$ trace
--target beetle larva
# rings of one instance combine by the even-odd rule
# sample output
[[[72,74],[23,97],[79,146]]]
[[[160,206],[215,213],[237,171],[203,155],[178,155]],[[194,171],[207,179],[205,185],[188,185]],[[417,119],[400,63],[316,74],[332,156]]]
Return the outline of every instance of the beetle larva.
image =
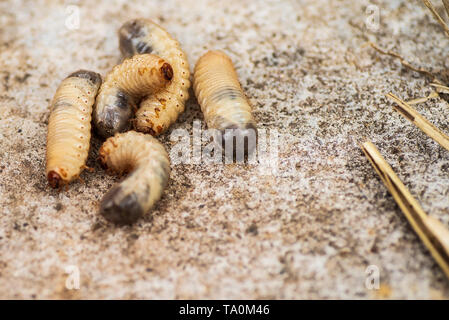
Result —
[[[126,130],[133,112],[132,106],[136,104],[140,98],[158,91],[168,85],[173,77],[173,70],[170,64],[158,56],[151,54],[141,54],[125,60],[120,64],[114,67],[111,72],[107,75],[98,95],[94,111],[94,124],[99,134],[105,138],[113,135],[118,132]]]
[[[157,93],[148,97],[140,103],[140,107],[136,112],[136,118],[134,124],[136,130],[157,136],[166,130],[170,125],[176,121],[180,113],[184,112],[185,103],[189,96],[188,91],[190,84],[190,74],[189,67],[186,55],[182,50],[178,41],[172,38],[168,32],[152,21],[147,19],[136,19],[127,22],[119,29],[119,39],[120,49],[124,57],[129,57],[136,54],[151,53],[158,55],[169,62],[173,68],[174,72],[173,80],[169,86]]]
[[[256,143],[257,131],[251,111],[251,107],[246,99],[239,82],[238,77],[231,60],[227,55],[220,51],[209,51],[200,58],[195,66],[194,75],[194,90],[209,129],[218,129],[221,133],[222,145],[232,144],[235,151],[240,140],[243,144],[246,136],[248,141],[244,151],[249,154],[255,149]],[[234,137],[236,138],[236,144],[233,143]]]
[[[48,126],[46,160],[46,173],[48,181],[51,187],[56,188],[68,183],[76,179],[85,167],[85,163],[87,158],[90,144],[92,107],[99,88],[101,84],[101,76],[95,72],[82,70],[73,73],[63,80],[56,92],[51,104],[51,108]]]
[[[100,160],[103,165],[110,170],[119,174],[130,172],[130,175],[120,183],[114,186],[106,193],[101,202],[100,207],[100,213],[108,220],[120,224],[131,224],[152,208],[155,202],[159,200],[168,181],[170,173],[170,163],[168,155],[163,145],[152,136],[134,131],[129,131],[125,133],[119,133],[105,141],[100,150]]]

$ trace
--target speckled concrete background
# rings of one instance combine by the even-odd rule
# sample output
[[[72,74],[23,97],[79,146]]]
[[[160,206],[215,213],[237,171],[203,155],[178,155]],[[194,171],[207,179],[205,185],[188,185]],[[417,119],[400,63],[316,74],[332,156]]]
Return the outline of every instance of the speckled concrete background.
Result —
[[[449,225],[449,154],[395,112],[382,94],[391,91],[406,99],[423,96],[431,92],[425,78],[400,67],[397,61],[379,55],[363,45],[368,39],[401,53],[417,65],[439,72],[446,70],[446,54],[449,42],[420,1],[352,1],[348,0],[268,1],[102,1],[12,1],[0,2],[0,298],[217,298],[221,299],[260,298],[291,299],[304,298],[449,298],[449,283],[419,240],[359,149],[358,142],[369,136],[428,213]],[[254,107],[255,116],[261,128],[278,130],[280,135],[279,174],[275,175],[259,166],[241,165],[172,165],[172,181],[152,214],[131,227],[114,227],[97,215],[97,205],[102,196],[118,178],[109,176],[94,162],[100,141],[95,138],[88,164],[96,169],[94,173],[83,172],[84,183],[75,182],[63,193],[49,189],[44,174],[46,133],[50,99],[62,79],[79,68],[93,69],[105,75],[120,59],[115,31],[125,20],[141,16],[153,18],[180,40],[192,66],[207,49],[224,49],[235,61],[242,84]],[[448,104],[445,100],[435,99],[416,108],[443,130],[448,132]],[[184,113],[173,128],[184,128],[191,132],[193,121],[202,117],[195,99],[191,98]],[[377,5],[380,10],[380,26],[377,32],[368,30],[365,24],[368,4]],[[380,268],[380,291],[365,288],[366,269],[371,264]],[[67,266],[79,267],[81,284],[79,291],[65,288]],[[80,11],[80,29],[72,30],[66,27],[70,5],[77,5]],[[171,148],[169,132],[160,139]]]

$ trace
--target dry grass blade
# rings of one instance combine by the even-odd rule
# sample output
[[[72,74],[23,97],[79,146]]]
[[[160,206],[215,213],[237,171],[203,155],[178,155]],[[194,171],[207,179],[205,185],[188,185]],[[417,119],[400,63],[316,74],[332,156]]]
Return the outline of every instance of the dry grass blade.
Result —
[[[438,13],[432,3],[428,0],[422,0],[423,2],[428,8],[431,11],[435,18],[443,28],[445,31],[446,35],[448,35],[449,37],[449,28],[448,26],[443,19]],[[443,2],[445,6],[446,10],[448,10],[447,3],[448,5],[447,1],[443,1]]]
[[[407,119],[423,131],[423,132],[434,140],[447,150],[449,151],[449,137],[431,123],[424,117],[420,114],[410,105],[393,94],[389,92],[386,96],[391,99],[398,104],[394,108]]]
[[[449,94],[449,87],[442,85],[438,83],[431,83],[430,86],[432,86],[436,88],[438,92],[443,93]]]
[[[423,103],[433,98],[435,98],[439,97],[439,96],[438,92],[434,91],[433,91],[426,97],[419,98],[411,100],[410,100],[406,102],[407,104],[412,105]]]
[[[371,163],[385,185],[394,198],[414,230],[428,249],[445,274],[449,279],[449,230],[438,220],[427,215],[416,200],[395,173],[377,149],[374,144],[368,141],[363,144],[361,148]]]
[[[449,1],[447,0],[442,0],[447,14],[449,17]]]

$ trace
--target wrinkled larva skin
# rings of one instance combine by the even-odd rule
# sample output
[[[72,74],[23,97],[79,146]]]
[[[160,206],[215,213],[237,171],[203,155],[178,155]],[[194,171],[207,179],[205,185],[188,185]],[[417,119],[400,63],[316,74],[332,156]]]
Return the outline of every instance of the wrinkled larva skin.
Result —
[[[173,77],[173,70],[170,64],[165,60],[153,54],[141,54],[125,60],[120,64],[114,67],[106,77],[98,95],[94,111],[94,124],[99,134],[105,138],[128,129],[129,123],[134,111],[133,108],[142,97],[153,94],[166,87],[170,82]]]
[[[112,187],[105,195],[100,204],[100,213],[109,221],[119,224],[129,224],[133,223],[150,210],[153,206],[160,198],[168,182],[170,171],[170,163],[168,155],[163,145],[152,136],[134,131],[129,131],[125,133],[119,133],[105,141],[100,150],[100,162],[108,169],[119,174],[130,173],[128,177],[120,183]]]
[[[171,64],[174,74],[171,84],[164,89],[155,94],[148,97],[141,102],[140,107],[136,112],[136,118],[134,122],[134,126],[136,130],[157,136],[167,130],[170,125],[174,123],[185,108],[185,103],[189,96],[188,91],[190,84],[190,72],[186,54],[182,50],[178,41],[172,38],[168,32],[152,21],[147,19],[136,19],[127,22],[119,29],[119,39],[120,49],[124,57],[130,57],[136,54],[150,53],[158,55]]]
[[[232,143],[233,136],[247,136],[249,132],[257,136],[257,132],[255,122],[251,112],[251,107],[246,99],[239,82],[238,77],[231,60],[227,55],[220,51],[209,51],[200,58],[195,66],[193,85],[195,94],[203,112],[208,128],[213,129],[217,129],[221,132],[223,144],[229,141]],[[246,152],[250,153],[255,149],[256,143],[244,147]]]
[[[48,181],[51,187],[56,188],[66,184],[79,177],[80,173],[85,167],[90,145],[92,108],[101,83],[101,76],[94,72],[82,70],[73,73],[63,80],[56,92],[51,104],[51,111],[48,124],[46,162],[46,173]]]

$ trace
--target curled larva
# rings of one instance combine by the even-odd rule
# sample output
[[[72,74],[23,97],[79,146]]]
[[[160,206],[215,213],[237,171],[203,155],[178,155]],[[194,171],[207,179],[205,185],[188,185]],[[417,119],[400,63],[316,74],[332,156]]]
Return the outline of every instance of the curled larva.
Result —
[[[133,105],[137,104],[139,99],[143,97],[156,92],[168,85],[173,77],[173,70],[170,64],[158,56],[150,54],[141,54],[125,60],[120,64],[114,67],[111,72],[107,75],[100,89],[96,102],[94,110],[94,124],[99,134],[105,138],[113,135],[118,132],[126,130],[133,112]]]
[[[168,155],[163,145],[152,136],[134,131],[129,131],[125,133],[119,133],[105,141],[100,150],[100,160],[104,167],[119,174],[130,172],[130,175],[120,183],[112,187],[105,195],[100,204],[100,213],[108,220],[120,224],[131,224],[151,209],[155,202],[159,200],[168,181],[170,173],[170,163]]]
[[[56,92],[51,104],[51,111],[48,124],[46,162],[46,173],[48,181],[51,187],[56,188],[68,183],[77,178],[85,166],[90,144],[92,107],[99,88],[101,84],[101,76],[94,72],[82,70],[73,73],[63,80]]]
[[[199,103],[209,129],[218,129],[221,134],[222,140],[222,144],[233,144],[234,150],[236,146],[233,143],[234,136],[237,141],[244,141],[244,137],[248,137],[248,142],[245,146],[245,151],[249,154],[255,149],[257,132],[254,119],[251,112],[251,107],[246,99],[239,82],[238,77],[231,60],[227,55],[220,51],[209,51],[200,58],[195,66],[193,84],[195,94]]]
[[[134,121],[134,125],[135,129],[142,132],[149,133],[156,136],[167,130],[170,125],[176,121],[179,115],[184,111],[185,103],[189,96],[188,91],[190,84],[190,74],[189,67],[186,55],[182,50],[178,41],[172,38],[168,32],[152,21],[147,19],[136,19],[126,22],[119,30],[119,41],[120,49],[124,57],[129,57],[137,54],[150,53],[158,55],[171,64],[174,74],[172,82],[165,88],[157,93],[146,98],[141,102],[140,107],[136,112],[136,117]]]

